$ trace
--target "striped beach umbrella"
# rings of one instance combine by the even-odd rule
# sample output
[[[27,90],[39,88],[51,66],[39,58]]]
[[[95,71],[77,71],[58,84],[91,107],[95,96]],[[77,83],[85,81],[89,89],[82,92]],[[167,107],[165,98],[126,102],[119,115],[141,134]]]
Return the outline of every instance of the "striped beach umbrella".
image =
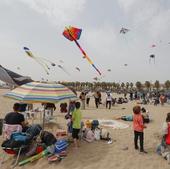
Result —
[[[31,82],[18,87],[5,94],[4,96],[15,100],[21,101],[25,103],[56,103],[63,100],[76,99],[77,99],[77,96],[68,88],[63,85],[54,83],[47,83],[35,82]],[[44,129],[45,117],[45,108],[44,106],[43,121],[43,127]]]
[[[27,103],[55,103],[64,100],[75,99],[77,98],[75,94],[68,88],[63,85],[54,83],[48,83],[36,82],[32,82],[20,86],[9,92],[4,95],[6,97],[10,98]]]

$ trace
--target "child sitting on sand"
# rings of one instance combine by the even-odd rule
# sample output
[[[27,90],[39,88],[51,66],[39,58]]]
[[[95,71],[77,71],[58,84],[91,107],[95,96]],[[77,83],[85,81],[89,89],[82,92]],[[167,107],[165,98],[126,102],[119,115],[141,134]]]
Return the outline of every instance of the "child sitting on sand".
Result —
[[[141,111],[143,118],[144,123],[149,123],[150,121],[149,111],[147,110],[143,107],[142,106]]]
[[[137,150],[139,149],[138,144],[138,137],[140,141],[140,152],[147,153],[144,149],[144,128],[146,128],[145,124],[144,126],[143,118],[141,113],[141,109],[140,106],[135,106],[133,109],[134,116],[133,117],[133,123],[134,135],[134,139],[135,149]]]

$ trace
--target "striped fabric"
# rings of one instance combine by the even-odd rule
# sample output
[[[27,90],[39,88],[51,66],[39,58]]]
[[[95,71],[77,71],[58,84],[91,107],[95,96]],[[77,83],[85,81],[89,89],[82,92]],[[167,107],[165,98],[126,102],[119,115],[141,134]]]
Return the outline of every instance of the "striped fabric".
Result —
[[[60,84],[52,83],[45,83],[35,82],[31,82],[18,87],[4,95],[6,97],[21,101],[27,103],[55,103],[62,100],[69,99],[74,99],[78,98],[76,96],[71,90],[64,86]]]

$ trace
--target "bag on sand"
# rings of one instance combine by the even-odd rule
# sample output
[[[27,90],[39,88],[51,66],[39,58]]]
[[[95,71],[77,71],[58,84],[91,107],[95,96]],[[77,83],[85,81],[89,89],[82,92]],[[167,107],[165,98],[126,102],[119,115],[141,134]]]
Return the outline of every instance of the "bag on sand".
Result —
[[[56,143],[57,140],[53,134],[47,131],[42,131],[40,135],[40,136],[42,143],[43,143],[47,146],[51,146],[51,145]]]
[[[40,133],[42,129],[42,127],[38,124],[34,124],[30,126],[26,131],[26,133],[30,135],[31,139],[32,139],[38,136]]]
[[[55,153],[62,153],[60,152],[65,151],[68,146],[68,144],[66,140],[58,140],[55,145]]]

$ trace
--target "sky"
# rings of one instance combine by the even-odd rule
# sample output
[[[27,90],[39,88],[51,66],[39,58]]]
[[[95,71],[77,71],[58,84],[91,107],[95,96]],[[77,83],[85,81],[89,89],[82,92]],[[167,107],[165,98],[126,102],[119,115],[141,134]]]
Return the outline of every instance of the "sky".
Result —
[[[94,81],[93,78],[98,77],[100,81],[123,82],[134,82],[139,81],[143,82],[147,81],[154,82],[157,80],[163,82],[170,79],[169,73],[170,71],[170,32],[170,0],[77,0],[0,0],[0,48],[1,52],[0,57],[0,64],[6,68],[23,75],[32,77],[35,80],[47,79],[51,81]],[[67,40],[62,34],[66,26],[72,26],[83,29],[81,36],[78,41],[87,54],[101,72],[103,76],[99,76],[93,67],[84,59],[82,54],[74,42]],[[56,65],[62,65],[68,73],[66,73],[57,66],[50,68],[50,73],[48,76],[43,68],[33,59],[27,56],[23,49],[24,46],[28,47],[36,57],[42,57],[56,63]],[[125,34],[119,34],[122,27],[130,30]],[[149,55],[155,54],[155,64],[152,58],[149,64]],[[74,68],[79,66],[80,72]],[[153,43],[157,47],[152,47]],[[106,71],[111,68],[111,71]]]

